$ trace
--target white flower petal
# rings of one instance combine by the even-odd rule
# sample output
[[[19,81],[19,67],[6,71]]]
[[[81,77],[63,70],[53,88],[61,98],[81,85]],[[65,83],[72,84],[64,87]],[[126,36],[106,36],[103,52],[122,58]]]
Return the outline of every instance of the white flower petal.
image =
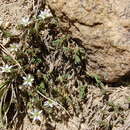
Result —
[[[40,16],[43,20],[44,19],[48,17],[51,17],[52,15],[49,9],[45,9],[44,11],[40,11],[39,18]]]
[[[27,77],[23,76],[23,80],[24,79]]]
[[[16,52],[20,47],[21,46],[17,43],[14,43],[10,45],[9,50],[12,52]]]
[[[30,112],[31,116],[32,114],[33,121],[37,121],[37,120],[41,121],[41,116],[42,110],[40,111],[36,109],[34,109],[33,112]]]
[[[28,85],[31,86],[32,86],[32,83],[29,82]]]
[[[1,67],[0,67],[2,74],[4,72],[8,73],[9,71],[10,73],[13,66],[10,66],[6,64],[5,66]]]
[[[22,18],[21,24],[25,26],[28,26],[26,25],[30,24],[29,18],[28,17],[26,18]]]
[[[23,77],[24,81],[23,85],[32,86],[32,84],[34,80],[33,76],[31,76],[30,74],[25,77]]]

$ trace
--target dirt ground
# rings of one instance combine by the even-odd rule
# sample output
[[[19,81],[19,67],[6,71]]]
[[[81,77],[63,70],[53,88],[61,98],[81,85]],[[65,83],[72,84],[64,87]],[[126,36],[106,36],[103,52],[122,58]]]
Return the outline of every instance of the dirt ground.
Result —
[[[88,99],[87,103],[83,105],[83,110],[79,115],[78,117],[75,116],[66,123],[57,123],[55,122],[50,125],[47,125],[46,128],[44,123],[40,126],[33,124],[31,124],[29,120],[26,117],[23,126],[23,130],[63,130],[61,129],[68,130],[108,130],[105,128],[99,129],[99,121],[102,121],[113,125],[113,129],[112,127],[111,130],[130,130],[130,114],[128,98],[130,94],[130,89],[126,87],[112,88],[108,88],[108,102],[112,102],[116,105],[118,105],[125,110],[119,113],[116,113],[113,111],[110,112],[111,106],[109,106],[105,103],[104,98],[104,97],[101,92],[100,89],[96,88],[97,89],[93,89],[94,87],[90,86],[93,88],[89,89],[87,99]],[[124,119],[126,123],[122,124],[121,125],[121,120]]]
[[[33,4],[32,0],[28,0],[27,2],[23,2],[26,0],[1,0],[0,3],[0,11],[1,9],[0,14],[1,19],[5,22],[9,22],[13,25],[14,25],[19,22],[20,22],[21,18],[24,17],[28,16],[30,14],[30,10],[32,6],[32,2]]]
[[[115,88],[111,87],[107,87],[107,95],[106,93],[107,98],[103,95],[99,88],[95,88],[94,86],[91,86],[88,91],[86,104],[83,105],[83,111],[78,115],[80,116],[75,116],[66,123],[57,123],[55,122],[45,127],[44,123],[40,126],[33,124],[26,118],[25,118],[22,129],[25,130],[63,130],[61,129],[68,130],[100,130],[98,129],[100,125],[105,125],[110,124],[114,127],[110,128],[113,130],[130,130],[130,109],[129,111],[130,105],[130,88],[128,85],[127,87],[121,86]],[[9,22],[12,28],[14,26],[18,23],[19,23],[23,16],[24,17],[29,16],[34,6],[32,2],[36,0],[0,0],[0,17],[4,22],[5,23]],[[114,106],[112,105],[119,106],[122,111],[120,111],[116,113],[112,110]],[[108,102],[112,104],[108,105],[107,104]],[[122,120],[125,120],[123,124]],[[102,130],[106,130],[103,128],[102,126]],[[102,124],[105,122],[106,124]]]

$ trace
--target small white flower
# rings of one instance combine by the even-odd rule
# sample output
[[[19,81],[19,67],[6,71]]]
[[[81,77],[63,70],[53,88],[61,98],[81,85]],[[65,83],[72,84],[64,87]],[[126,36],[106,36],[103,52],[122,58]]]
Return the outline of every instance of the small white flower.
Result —
[[[11,70],[13,66],[10,66],[6,64],[5,66],[1,67],[0,67],[2,74],[4,72],[8,73],[12,71]]]
[[[36,109],[33,110],[35,111],[30,112],[31,115],[33,119],[33,123],[35,121],[41,121],[41,118],[42,110],[40,111]]]
[[[28,75],[25,77],[23,77],[24,81],[23,85],[28,86],[32,86],[32,84],[34,80],[33,76],[29,74],[30,75]]]
[[[26,26],[31,23],[31,21],[30,23],[28,16],[27,18],[23,17],[25,18],[22,18],[21,24],[25,26]]]
[[[44,21],[44,19],[52,16],[52,15],[49,9],[45,9],[44,11],[40,11],[40,14],[37,16],[43,19]]]
[[[18,45],[20,44],[14,43],[12,45],[11,43],[9,50],[12,52],[16,52],[20,46]]]
[[[57,105],[57,103],[56,102],[46,101],[45,103],[44,101],[44,106],[51,107],[52,109],[52,107]]]

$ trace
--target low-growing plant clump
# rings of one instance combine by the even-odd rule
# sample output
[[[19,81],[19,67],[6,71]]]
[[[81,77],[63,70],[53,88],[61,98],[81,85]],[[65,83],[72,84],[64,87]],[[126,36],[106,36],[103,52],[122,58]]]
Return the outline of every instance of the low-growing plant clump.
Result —
[[[7,41],[4,44],[0,43],[1,49],[1,55],[0,53],[1,60],[0,65],[1,78],[0,93],[1,103],[0,107],[2,123],[7,126],[20,121],[19,118],[23,118],[27,114],[31,121],[35,121],[50,120],[63,121],[63,117],[66,120],[75,114],[78,114],[81,105],[85,100],[87,89],[87,85],[86,81],[87,75],[85,71],[85,67],[87,56],[84,48],[79,45],[76,39],[72,38],[70,34],[63,33],[60,28],[58,23],[58,19],[53,17],[51,13],[46,9],[45,10],[40,12],[40,13],[37,17],[27,18],[23,18],[21,23],[15,27],[15,32],[10,32],[10,30],[1,25],[0,29],[3,41]],[[75,107],[79,107],[78,109]]]

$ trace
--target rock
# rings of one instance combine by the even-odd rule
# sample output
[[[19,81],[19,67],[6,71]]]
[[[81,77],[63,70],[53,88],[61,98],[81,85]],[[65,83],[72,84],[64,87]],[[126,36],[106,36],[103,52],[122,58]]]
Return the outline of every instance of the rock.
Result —
[[[130,29],[129,31],[130,25],[130,0],[68,0],[47,0],[48,5],[56,16],[59,17],[61,25],[62,25],[63,29],[66,29],[72,32],[73,37],[77,38],[81,40],[83,45],[86,49],[88,54],[88,65],[86,66],[88,73],[93,73],[98,75],[102,78],[101,79],[107,82],[117,82],[121,79],[126,75],[129,75],[130,69]]]

